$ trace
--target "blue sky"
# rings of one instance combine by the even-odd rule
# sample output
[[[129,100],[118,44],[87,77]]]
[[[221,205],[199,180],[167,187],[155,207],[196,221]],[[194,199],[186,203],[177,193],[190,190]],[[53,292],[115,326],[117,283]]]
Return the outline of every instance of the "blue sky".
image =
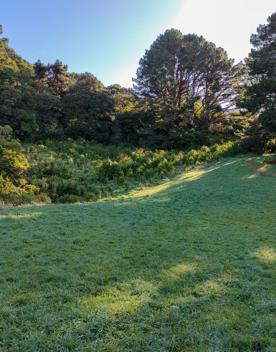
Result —
[[[105,84],[118,83],[127,86],[131,86],[131,78],[135,76],[139,60],[146,50],[159,34],[170,28],[178,28],[184,33],[194,33],[202,35],[207,39],[226,49],[230,57],[240,60],[244,58],[250,50],[249,39],[251,33],[255,31],[258,23],[265,23],[268,16],[276,10],[275,0],[144,0],[1,0],[1,15],[0,22],[4,28],[4,36],[10,39],[10,44],[18,53],[31,62],[39,59],[46,63],[54,61],[58,58],[68,65],[70,72],[92,72]]]

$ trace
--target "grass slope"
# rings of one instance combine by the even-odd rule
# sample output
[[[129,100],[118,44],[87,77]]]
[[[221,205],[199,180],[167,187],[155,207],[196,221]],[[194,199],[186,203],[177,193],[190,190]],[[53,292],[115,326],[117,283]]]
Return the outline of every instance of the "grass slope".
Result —
[[[194,170],[179,176],[166,183],[132,193],[130,197],[90,204],[64,205],[50,205],[3,210],[0,214],[0,298],[0,351],[219,351],[276,351],[275,314],[276,310],[275,259],[276,209],[275,204],[276,178],[258,175],[244,166],[245,159],[232,158],[213,165],[209,168]]]

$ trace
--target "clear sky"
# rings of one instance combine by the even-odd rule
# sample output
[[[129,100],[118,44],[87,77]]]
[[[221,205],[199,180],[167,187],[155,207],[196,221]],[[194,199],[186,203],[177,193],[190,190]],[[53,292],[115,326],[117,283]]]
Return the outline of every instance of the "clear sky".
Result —
[[[159,34],[170,28],[180,29],[184,33],[195,33],[203,36],[208,40],[226,49],[230,57],[240,60],[247,56],[250,49],[249,38],[251,33],[255,32],[258,24],[265,23],[268,16],[276,10],[276,0],[270,0],[1,0],[1,11],[0,22],[4,28],[4,36],[10,39],[10,44],[19,54],[32,63],[39,59],[45,63],[53,62],[58,58],[68,65],[71,72],[91,72],[106,85],[116,83],[126,86],[131,86],[140,58]]]

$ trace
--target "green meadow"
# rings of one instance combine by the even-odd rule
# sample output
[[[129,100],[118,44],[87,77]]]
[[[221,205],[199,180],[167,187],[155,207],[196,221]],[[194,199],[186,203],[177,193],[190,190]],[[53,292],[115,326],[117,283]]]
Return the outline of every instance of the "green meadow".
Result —
[[[31,206],[3,209],[0,213],[0,352],[11,351],[97,351],[135,351],[276,351],[275,315],[276,311],[276,209],[275,205],[276,177],[257,174],[245,167],[246,156],[224,159],[179,175],[160,184],[136,190],[124,196],[92,203]]]

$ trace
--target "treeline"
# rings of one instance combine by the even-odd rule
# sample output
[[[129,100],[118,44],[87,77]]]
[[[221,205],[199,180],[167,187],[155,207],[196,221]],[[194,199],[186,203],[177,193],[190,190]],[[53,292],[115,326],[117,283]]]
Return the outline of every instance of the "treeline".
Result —
[[[123,144],[170,149],[195,147],[231,139],[242,138],[247,141],[248,148],[275,150],[276,115],[275,111],[276,71],[275,56],[276,14],[272,14],[265,25],[260,25],[251,38],[253,48],[245,63],[235,64],[233,60],[228,58],[226,51],[194,34],[183,35],[180,31],[174,29],[168,30],[157,38],[140,61],[133,89],[129,89],[116,85],[106,87],[91,73],[70,73],[67,66],[58,60],[50,65],[38,61],[32,65],[18,55],[9,47],[8,40],[3,37],[0,41],[0,126],[11,126],[15,137],[23,141],[35,141],[48,139],[81,138],[106,144]]]
[[[76,202],[96,200],[157,180],[174,172],[179,167],[184,168],[224,156],[249,151],[261,152],[265,151],[276,152],[276,13],[268,18],[267,24],[258,26],[257,33],[251,36],[252,50],[244,63],[235,64],[223,49],[194,34],[183,35],[179,30],[171,29],[158,37],[140,61],[132,90],[116,85],[106,87],[91,73],[71,73],[61,61],[45,64],[38,60],[32,65],[22,58],[10,47],[7,39],[0,38],[0,204],[20,204],[34,202]]]

